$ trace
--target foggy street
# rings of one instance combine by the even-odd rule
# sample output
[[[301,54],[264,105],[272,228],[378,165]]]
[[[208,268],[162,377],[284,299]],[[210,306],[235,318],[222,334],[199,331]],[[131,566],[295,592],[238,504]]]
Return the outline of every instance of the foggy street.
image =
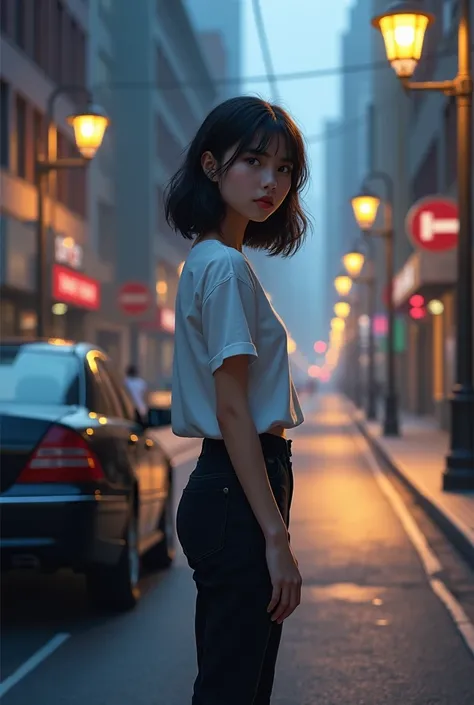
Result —
[[[473,658],[445,607],[431,589],[419,558],[388,498],[376,480],[365,443],[352,424],[342,398],[328,396],[307,402],[307,422],[293,434],[295,485],[291,535],[304,580],[302,604],[286,622],[273,700],[274,705],[469,705],[474,701]],[[185,705],[190,703],[195,667],[193,636],[194,584],[183,555],[179,550],[173,567],[167,572],[142,579],[143,598],[133,612],[119,616],[99,617],[88,611],[82,579],[66,572],[53,577],[13,573],[4,578],[2,600],[2,688],[7,687],[11,674],[20,674],[18,681],[4,694],[4,705]],[[443,564],[443,577],[472,619],[474,610],[474,575],[426,518],[404,498]],[[65,640],[24,678],[20,668],[59,634]],[[192,461],[176,467],[176,503],[192,466]]]

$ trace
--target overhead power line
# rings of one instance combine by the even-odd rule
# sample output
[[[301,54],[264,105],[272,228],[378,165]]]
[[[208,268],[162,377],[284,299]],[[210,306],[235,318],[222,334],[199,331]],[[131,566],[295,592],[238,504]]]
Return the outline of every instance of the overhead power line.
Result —
[[[94,89],[106,88],[113,89],[135,89],[176,90],[184,88],[207,88],[211,83],[217,86],[247,83],[268,83],[270,79],[279,82],[286,81],[305,80],[330,76],[344,75],[379,70],[392,70],[388,62],[384,59],[383,61],[354,65],[276,74],[265,75],[245,76],[209,79],[205,81],[194,80],[184,81],[178,81],[171,83],[161,83],[157,81],[120,81],[93,85]],[[424,57],[442,58],[457,55],[457,50],[451,49],[424,55]],[[474,55],[474,44],[471,48]]]

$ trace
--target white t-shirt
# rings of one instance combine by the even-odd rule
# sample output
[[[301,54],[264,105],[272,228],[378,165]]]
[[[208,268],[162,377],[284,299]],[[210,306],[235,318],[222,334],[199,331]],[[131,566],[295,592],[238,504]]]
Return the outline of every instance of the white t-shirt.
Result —
[[[145,381],[139,377],[126,377],[125,382],[136,407],[142,417],[146,417],[148,413],[147,394],[147,385]]]
[[[287,332],[283,323],[271,305],[257,277],[245,255],[217,240],[204,240],[191,249],[181,274],[176,301],[175,345],[173,365],[172,408],[172,431],[179,436],[204,438],[222,438],[216,416],[215,382],[212,375],[228,357],[244,354],[249,355],[249,404],[257,432],[262,433],[277,425],[292,429],[302,423],[304,419],[291,376],[287,347]]]

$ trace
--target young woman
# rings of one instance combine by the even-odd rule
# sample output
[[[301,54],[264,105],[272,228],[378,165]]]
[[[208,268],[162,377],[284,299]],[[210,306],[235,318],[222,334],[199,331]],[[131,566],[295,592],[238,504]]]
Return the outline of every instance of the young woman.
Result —
[[[202,451],[182,495],[177,514],[177,533],[197,586],[195,627],[198,673],[194,686],[193,705],[269,705],[282,624],[300,603],[302,581],[290,543],[288,529],[293,487],[291,444],[284,431],[303,423],[303,417],[290,374],[285,326],[272,307],[243,250],[245,246],[287,256],[297,251],[308,227],[298,196],[307,179],[307,166],[302,136],[287,112],[256,97],[237,97],[224,102],[210,113],[194,138],[181,169],[172,179],[167,191],[166,214],[171,227],[194,242],[182,271],[177,298],[173,380],[172,429],[179,436],[203,438]]]

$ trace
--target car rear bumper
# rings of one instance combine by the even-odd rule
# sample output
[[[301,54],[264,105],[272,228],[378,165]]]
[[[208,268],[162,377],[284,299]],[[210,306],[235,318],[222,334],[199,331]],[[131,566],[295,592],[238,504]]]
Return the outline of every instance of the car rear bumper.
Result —
[[[49,570],[67,566],[81,571],[88,565],[96,563],[114,564],[119,558],[128,515],[128,498],[124,495],[80,494],[70,495],[26,496],[14,495],[0,497],[0,516],[1,530],[0,535],[1,563],[2,569],[21,567],[38,567]]]

